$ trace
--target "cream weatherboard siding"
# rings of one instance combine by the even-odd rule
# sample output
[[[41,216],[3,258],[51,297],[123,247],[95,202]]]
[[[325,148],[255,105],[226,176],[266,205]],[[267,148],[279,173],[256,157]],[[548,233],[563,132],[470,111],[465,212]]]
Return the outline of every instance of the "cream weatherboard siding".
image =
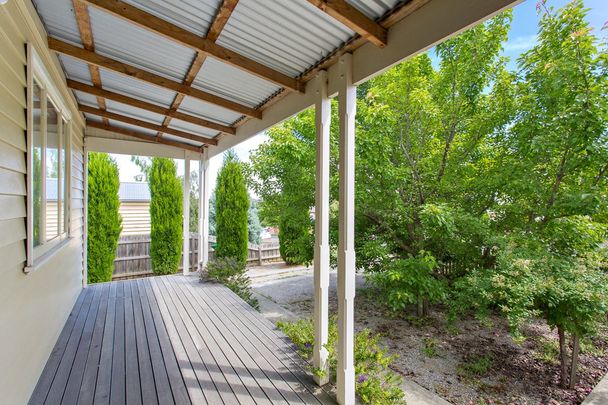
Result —
[[[0,292],[0,391],[2,404],[23,404],[27,402],[59,334],[82,287],[84,210],[83,144],[84,122],[78,113],[72,96],[64,84],[64,78],[56,57],[48,52],[44,30],[29,0],[9,0],[7,4],[0,5]],[[34,45],[66,102],[72,110],[71,199],[71,239],[51,256],[45,263],[29,274],[23,273],[26,257],[26,91],[26,46],[28,42]]]
[[[119,211],[122,218],[122,229],[121,236],[137,235],[142,234],[150,234],[151,225],[150,222],[149,202],[141,202],[121,201]]]

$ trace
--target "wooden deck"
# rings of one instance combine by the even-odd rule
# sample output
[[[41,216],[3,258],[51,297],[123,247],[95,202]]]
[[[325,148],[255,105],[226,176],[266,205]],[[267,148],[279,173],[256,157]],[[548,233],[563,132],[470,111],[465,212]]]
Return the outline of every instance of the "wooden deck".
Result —
[[[93,285],[82,291],[60,335],[30,400],[30,404],[89,404],[93,403],[132,404],[320,404],[336,403],[329,395],[315,386],[301,359],[285,336],[268,321],[225,287],[215,284],[201,283],[193,276],[165,276]]]

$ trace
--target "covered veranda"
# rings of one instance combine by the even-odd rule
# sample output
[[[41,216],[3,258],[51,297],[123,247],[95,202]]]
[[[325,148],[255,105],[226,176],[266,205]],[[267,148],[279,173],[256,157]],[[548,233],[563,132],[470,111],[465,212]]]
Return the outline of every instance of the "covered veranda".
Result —
[[[354,226],[356,86],[400,62],[519,2],[515,0],[223,0],[180,1],[108,0],[32,0],[36,11],[48,35],[48,48],[56,53],[79,109],[86,119],[85,150],[185,159],[184,190],[189,190],[190,161],[198,160],[200,176],[199,269],[206,265],[208,254],[209,159],[313,105],[317,116],[317,151],[314,278],[315,288],[315,341],[313,367],[327,370],[329,250],[329,211],[330,101],[337,96],[339,103],[339,167],[338,332],[336,397],[338,404],[355,404],[355,375],[353,353],[353,310],[355,274]],[[316,390],[283,336],[236,297],[220,286],[203,286],[185,275],[84,287],[38,383],[31,403],[80,401],[80,394],[105,402],[125,403],[131,382],[138,383],[143,396],[145,384],[154,384],[157,402],[170,392],[174,402],[243,403],[310,403],[331,401],[324,392]],[[105,363],[89,363],[88,356],[97,354]],[[184,193],[184,212],[189,213],[189,193]],[[184,264],[189,260],[188,241],[184,242]],[[317,385],[326,385],[327,378],[315,377]],[[188,230],[189,218],[185,214],[184,229]],[[106,333],[113,344],[104,344]]]

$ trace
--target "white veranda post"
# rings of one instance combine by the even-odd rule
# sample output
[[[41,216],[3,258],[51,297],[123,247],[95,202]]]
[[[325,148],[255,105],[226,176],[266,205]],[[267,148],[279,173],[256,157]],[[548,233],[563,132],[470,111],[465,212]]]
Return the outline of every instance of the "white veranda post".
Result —
[[[321,374],[315,373],[315,381],[320,385],[326,384],[329,380],[329,371],[327,362],[328,354],[326,346],[328,339],[328,297],[329,275],[329,169],[330,145],[331,101],[327,93],[327,71],[321,70],[317,77],[317,90],[315,110],[316,118],[316,171],[315,204],[315,235],[314,258],[314,328],[315,332],[314,341],[313,365],[316,369],[325,372]]]
[[[355,403],[354,346],[354,313],[355,279],[354,223],[355,195],[355,127],[356,101],[356,88],[352,81],[352,54],[344,54],[339,61],[339,79],[340,83],[338,88],[340,129],[339,134],[339,231],[338,258],[338,338],[337,361],[337,395],[338,403],[343,405]]]
[[[183,199],[183,274],[189,274],[190,270],[190,256],[189,247],[190,239],[189,235],[190,209],[190,161],[185,150],[184,167]]]
[[[209,186],[209,166],[208,151],[206,147],[201,154],[199,165],[199,210],[198,233],[199,238],[198,255],[198,270],[201,271],[207,265],[209,253],[209,197],[210,193]]]

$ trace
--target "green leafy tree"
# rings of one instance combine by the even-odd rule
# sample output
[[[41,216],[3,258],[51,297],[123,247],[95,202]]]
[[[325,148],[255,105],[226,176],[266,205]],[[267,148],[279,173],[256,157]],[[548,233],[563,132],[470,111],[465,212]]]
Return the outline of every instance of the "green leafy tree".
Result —
[[[544,1],[538,5],[542,16],[539,29],[539,43],[519,59],[519,73],[514,88],[517,113],[512,122],[495,138],[493,155],[497,163],[486,175],[489,183],[495,183],[495,202],[490,207],[496,230],[501,231],[493,247],[497,252],[496,268],[476,271],[457,283],[456,306],[472,307],[483,313],[497,306],[509,321],[515,333],[524,322],[532,317],[542,316],[552,328],[557,329],[560,342],[561,386],[573,388],[576,382],[579,340],[595,333],[598,323],[604,320],[608,305],[608,287],[601,245],[606,239],[606,226],[593,220],[602,218],[606,211],[608,154],[607,115],[608,74],[605,49],[600,49],[585,19],[585,11],[582,1],[573,1],[558,11],[546,7]],[[568,334],[573,342],[570,371],[567,364]]]
[[[91,152],[88,157],[88,237],[87,254],[88,282],[93,283],[111,281],[118,241],[121,230],[121,218],[119,212],[119,198],[118,193],[120,184],[118,167],[115,161],[107,154]]]
[[[151,226],[151,238],[150,253],[154,274],[170,274],[177,273],[182,252],[183,230],[182,217],[183,211],[182,198],[182,184],[176,173],[176,165],[173,160],[165,158],[152,158],[151,164],[148,174],[151,198],[150,208]]]
[[[248,219],[249,201],[242,164],[233,151],[228,151],[224,157],[224,163],[218,175],[216,190],[216,236],[217,246],[215,253],[217,258],[232,258],[245,264],[248,254]]]
[[[260,216],[265,224],[278,227],[282,258],[289,263],[308,263],[312,261],[314,236],[313,231],[313,222],[309,216],[314,205],[315,173],[315,144],[316,140],[314,110],[309,109],[280,125],[271,128],[268,132],[269,139],[250,155],[249,177],[252,188],[260,198]],[[333,119],[331,131],[333,146],[331,164],[334,173],[337,163],[337,120]],[[337,183],[335,178],[332,182],[332,195],[337,194]],[[335,116],[338,106],[334,104],[332,109]]]

